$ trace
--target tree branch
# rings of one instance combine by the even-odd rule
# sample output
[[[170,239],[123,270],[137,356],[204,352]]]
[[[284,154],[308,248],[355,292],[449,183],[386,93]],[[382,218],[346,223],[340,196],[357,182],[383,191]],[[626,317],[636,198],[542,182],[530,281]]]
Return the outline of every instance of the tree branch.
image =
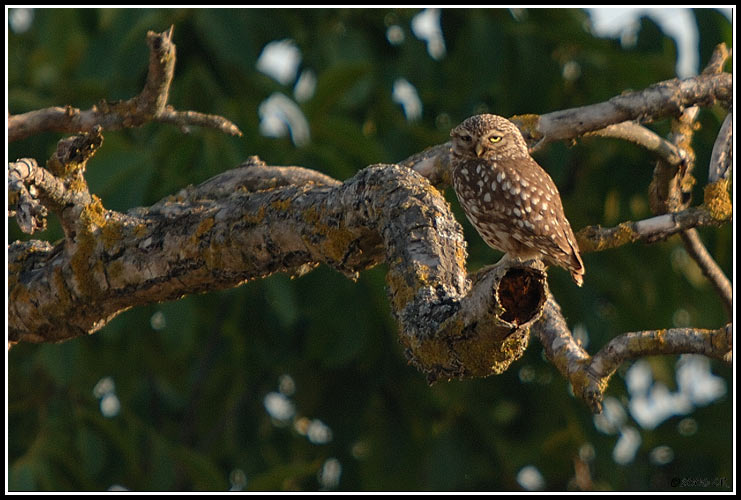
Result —
[[[717,226],[731,220],[732,212],[724,212],[720,218],[717,213],[703,206],[690,208],[681,212],[666,214],[635,222],[627,221],[611,228],[604,228],[599,225],[588,226],[578,231],[576,237],[580,250],[584,253],[602,251],[619,247],[626,244],[638,242],[646,242],[650,243],[664,240],[675,234],[694,227]]]
[[[733,330],[732,326],[729,322],[725,327],[714,330],[691,328],[679,328],[626,333],[614,338],[593,357],[588,370],[592,378],[583,390],[584,399],[595,400],[597,394],[603,392],[599,389],[606,386],[610,377],[625,360],[654,355],[699,354],[718,359],[727,363],[731,363]]]
[[[709,183],[714,183],[720,180],[728,179],[731,171],[733,152],[733,139],[732,120],[733,114],[729,113],[725,118],[717,137],[712,151],[711,156],[708,180]]]
[[[113,102],[102,101],[88,110],[82,111],[71,106],[46,108],[8,117],[8,141],[13,142],[43,132],[51,131],[67,133],[90,132],[98,125],[104,130],[138,127],[152,121],[175,124],[182,128],[192,125],[216,128],[228,134],[242,136],[241,132],[236,125],[221,116],[208,115],[192,111],[178,112],[166,105],[175,65],[175,46],[172,40],[173,26],[168,30],[161,33],[148,32],[147,39],[150,51],[148,75],[142,93],[128,100]]]
[[[500,372],[522,355],[529,339],[529,327],[541,312],[547,288],[542,263],[503,262],[469,278],[465,272],[466,251],[462,231],[441,194],[423,178],[409,169],[393,166],[371,166],[344,183],[331,185],[313,183],[294,184],[314,176],[295,166],[281,172],[290,185],[251,192],[242,189],[215,200],[203,198],[203,193],[215,193],[213,181],[165,199],[149,209],[137,209],[126,215],[107,210],[97,220],[100,225],[57,246],[31,249],[25,244],[12,244],[8,251],[15,271],[33,257],[33,271],[14,274],[10,284],[9,340],[39,342],[60,341],[96,331],[119,312],[141,304],[178,298],[185,294],[231,287],[278,272],[300,275],[322,262],[353,278],[362,270],[386,261],[389,266],[387,280],[393,311],[401,326],[401,338],[410,361],[427,374],[430,383],[441,378],[482,376]],[[253,163],[240,171],[242,187],[251,176],[261,187],[262,169],[281,169]]]
[[[622,122],[587,134],[622,138],[641,145],[659,156],[649,190],[649,202],[657,217],[637,222],[625,222],[614,228],[587,227],[576,233],[580,248],[584,252],[603,250],[638,241],[656,241],[665,239],[677,232],[692,231],[692,236],[684,239],[694,245],[691,254],[704,257],[698,262],[702,266],[713,260],[701,244],[694,227],[730,221],[732,214],[731,200],[717,182],[706,190],[706,208],[686,209],[691,200],[690,193],[695,181],[691,174],[694,166],[695,156],[691,143],[695,128],[694,123],[699,112],[699,106],[693,106],[683,110],[673,122],[671,141],[664,140],[654,133],[633,122]],[[703,76],[708,77],[720,72],[728,56],[725,44],[718,44],[710,62],[703,72]],[[703,271],[718,280],[723,273],[713,261],[714,267]],[[716,287],[720,290],[726,290],[731,285],[718,283]],[[631,101],[636,93],[631,93]],[[720,142],[720,133],[716,145]]]
[[[585,136],[596,136],[608,138],[615,138],[631,142],[642,147],[675,168],[680,166],[685,160],[685,153],[670,142],[660,137],[659,135],[645,127],[635,122],[630,121],[609,125],[602,129],[592,132],[585,133]]]
[[[539,338],[545,349],[546,356],[572,385],[575,395],[584,400],[596,414],[601,412],[602,402],[609,380],[620,365],[626,360],[653,355],[700,354],[731,363],[733,330],[730,323],[723,328],[712,330],[692,328],[679,328],[625,333],[614,338],[591,358],[572,336],[563,317],[559,306],[549,294],[542,316],[533,326],[533,331]]]
[[[660,158],[657,162],[649,191],[649,200],[654,214],[661,214],[683,210],[690,204],[692,189],[696,181],[692,174],[695,163],[695,154],[691,144],[696,128],[695,123],[700,110],[699,106],[693,106],[684,110],[672,123],[671,141],[682,154],[684,160],[682,164],[674,164],[665,158]],[[732,286],[703,244],[697,231],[693,228],[680,233],[682,241],[688,253],[697,263],[705,276],[709,279],[721,298],[729,318],[732,319]],[[722,127],[716,140],[708,176],[716,181],[722,177],[713,174],[725,167],[715,166],[715,161],[719,164],[724,161],[726,148],[729,152],[732,132],[729,127]],[[722,42],[715,49],[709,63],[703,71],[703,75],[720,74],[730,53]],[[730,112],[723,124],[730,123]],[[718,146],[724,143],[728,146]]]
[[[680,233],[681,238],[688,253],[698,264],[704,276],[708,279],[719,295],[729,318],[733,318],[733,290],[732,285],[720,267],[715,261],[702,243],[698,233],[694,228]]]
[[[681,80],[675,79],[657,83],[641,91],[628,92],[612,98],[605,102],[541,115],[528,135],[538,140],[535,150],[550,142],[561,140],[569,140],[617,123],[636,120],[640,123],[647,123],[669,116],[677,116],[686,108],[696,105],[708,108],[717,102],[728,109],[732,101],[732,90],[733,78],[731,74],[722,73],[717,75],[702,75]]]
[[[727,73],[715,74],[706,74],[682,80],[676,79],[660,82],[640,91],[628,92],[614,97],[605,102],[540,115],[532,114],[515,115],[509,118],[519,128],[529,145],[531,154],[549,143],[560,140],[571,140],[586,135],[603,135],[621,138],[637,143],[672,163],[678,164],[684,161],[677,147],[639,125],[672,116],[677,116],[685,109],[692,106],[708,107],[718,102],[728,109],[731,105],[733,92],[733,77]],[[428,178],[433,185],[438,186],[450,183],[449,160],[450,142],[427,148],[398,164],[412,168]]]

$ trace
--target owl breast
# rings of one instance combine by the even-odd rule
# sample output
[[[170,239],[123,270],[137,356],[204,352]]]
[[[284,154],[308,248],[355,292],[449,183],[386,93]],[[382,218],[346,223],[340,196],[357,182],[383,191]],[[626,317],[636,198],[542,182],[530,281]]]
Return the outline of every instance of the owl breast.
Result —
[[[527,190],[531,185],[521,176],[495,161],[463,160],[453,172],[453,181],[455,192],[467,218],[489,246],[523,259],[527,259],[538,256],[539,252],[530,242],[533,237],[534,224],[528,220],[533,208],[523,202],[530,197]]]

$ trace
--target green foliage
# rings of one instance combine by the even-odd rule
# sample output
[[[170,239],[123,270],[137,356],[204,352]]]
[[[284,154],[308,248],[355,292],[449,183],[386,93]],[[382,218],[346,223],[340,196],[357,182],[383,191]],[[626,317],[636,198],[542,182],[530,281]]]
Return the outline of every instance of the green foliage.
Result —
[[[332,456],[342,465],[338,490],[522,490],[516,476],[528,464],[537,467],[548,490],[574,489],[574,458],[586,455],[595,489],[670,490],[670,478],[732,478],[731,401],[729,395],[688,415],[671,417],[654,429],[643,429],[628,416],[627,424],[639,430],[642,442],[633,461],[618,466],[611,455],[619,436],[598,431],[585,404],[577,401],[534,339],[526,356],[497,378],[426,385],[423,375],[406,364],[384,292],[384,266],[363,273],[357,284],[324,267],[296,280],[279,275],[232,289],[129,310],[93,336],[58,345],[18,345],[8,354],[8,482],[10,490],[102,490],[119,485],[134,490],[317,490],[327,486],[320,471]],[[88,167],[87,181],[106,207],[118,210],[149,205],[189,184],[198,184],[256,154],[272,165],[305,165],[344,180],[369,164],[397,161],[447,139],[449,129],[468,115],[486,111],[504,115],[547,112],[597,102],[674,76],[676,44],[645,17],[633,46],[591,35],[583,10],[443,10],[440,18],[447,54],[435,61],[410,27],[417,9],[36,9],[30,31],[8,34],[8,108],[13,114],[65,103],[85,109],[101,99],[126,99],[141,91],[147,68],[146,32],[175,26],[177,65],[169,102],[178,109],[220,114],[237,123],[245,135],[241,139],[194,127],[188,135],[165,124],[106,133],[104,145]],[[619,332],[687,325],[715,328],[725,323],[724,313],[710,285],[684,257],[677,237],[661,244],[633,245],[585,257],[585,287],[577,290],[565,272],[553,270],[549,282],[571,325],[587,330],[593,353]],[[552,144],[536,157],[557,182],[574,228],[649,217],[647,195],[654,161],[643,150],[619,141],[591,138],[573,144]],[[311,69],[318,80],[312,98],[298,104],[309,122],[311,142],[296,148],[289,137],[271,138],[260,135],[259,104],[276,92],[293,99],[293,85],[283,85],[256,70],[256,61],[267,42],[291,38],[302,54],[300,69]],[[696,8],[702,65],[721,40],[732,46],[731,23],[716,11]],[[699,201],[714,138],[724,114],[705,109],[695,140]],[[296,392],[283,388],[296,411],[296,426],[270,418],[263,401],[289,374]],[[50,133],[9,144],[9,157],[47,159],[62,136]],[[423,106],[421,119],[411,122],[390,95],[398,77],[414,84]],[[451,193],[446,193],[466,232],[472,270],[498,259],[465,220]],[[728,275],[732,269],[731,227],[700,233]],[[110,376],[121,410],[106,418],[94,386]],[[674,357],[650,359],[655,376],[674,386]],[[627,404],[630,396],[623,381],[626,366],[612,381],[608,394]],[[331,429],[331,440],[314,443],[305,429],[314,420]],[[656,446],[670,446],[675,460],[659,466],[649,459]],[[732,391],[731,369],[714,361],[712,369]],[[400,28],[404,41],[392,45],[385,36],[391,25]],[[50,219],[52,230],[33,237],[56,239],[62,235]],[[10,222],[10,240],[29,238]],[[695,423],[696,433],[678,432],[678,428]],[[655,125],[664,134],[668,129],[666,121]]]

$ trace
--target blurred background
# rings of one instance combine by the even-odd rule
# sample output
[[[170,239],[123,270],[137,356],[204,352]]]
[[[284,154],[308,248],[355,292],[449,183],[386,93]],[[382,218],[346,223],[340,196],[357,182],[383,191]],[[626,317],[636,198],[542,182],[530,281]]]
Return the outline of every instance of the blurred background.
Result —
[[[733,384],[731,367],[698,356],[652,357],[624,364],[611,381],[603,415],[593,416],[544,356],[542,346],[534,338],[525,356],[500,376],[427,385],[422,374],[406,364],[385,294],[384,265],[363,273],[356,284],[324,266],[296,280],[280,274],[232,289],[129,310],[94,335],[57,345],[17,345],[7,354],[7,487],[11,490],[515,490],[621,490],[728,491],[733,483]],[[86,172],[90,187],[107,208],[123,211],[145,205],[234,167],[254,153],[271,165],[301,165],[344,180],[372,163],[395,162],[448,139],[449,129],[471,114],[490,112],[502,115],[541,113],[600,102],[624,91],[700,71],[720,41],[732,46],[731,12],[712,9],[639,11],[616,25],[625,10],[535,9],[289,9],[9,9],[8,14],[8,108],[13,114],[65,103],[85,109],[102,99],[128,99],[142,90],[147,68],[146,31],[173,28],[178,60],[169,101],[177,109],[219,114],[235,122],[245,134],[240,139],[198,127],[185,134],[174,127],[157,124],[109,133]],[[564,270],[553,270],[548,280],[572,330],[592,354],[622,332],[686,326],[717,328],[727,323],[721,302],[675,236],[663,243],[630,245],[585,257],[585,286],[578,290]],[[647,192],[655,161],[641,149],[618,140],[593,138],[550,145],[535,156],[558,184],[573,229],[650,217]],[[695,201],[701,202],[711,147],[726,111],[712,107],[701,112],[693,145],[697,156]],[[465,229],[471,271],[500,259],[474,232],[448,188],[447,197]],[[8,145],[8,158],[49,158],[62,134],[46,133]],[[699,231],[708,249],[730,277],[732,272],[732,227]],[[52,216],[48,230],[34,237],[57,241],[63,234]],[[9,219],[8,241],[29,238]],[[669,132],[668,120],[651,125],[660,135]],[[678,32],[663,19],[683,20]]]

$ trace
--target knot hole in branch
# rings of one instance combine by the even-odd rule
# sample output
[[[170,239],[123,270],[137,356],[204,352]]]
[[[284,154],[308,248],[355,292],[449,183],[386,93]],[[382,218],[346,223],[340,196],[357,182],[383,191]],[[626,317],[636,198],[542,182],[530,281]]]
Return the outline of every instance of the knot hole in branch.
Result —
[[[503,276],[496,290],[498,301],[504,311],[500,316],[501,319],[514,325],[519,326],[527,323],[534,319],[541,312],[546,299],[546,293],[545,282],[546,276],[544,272],[538,269],[527,267],[512,267]]]

